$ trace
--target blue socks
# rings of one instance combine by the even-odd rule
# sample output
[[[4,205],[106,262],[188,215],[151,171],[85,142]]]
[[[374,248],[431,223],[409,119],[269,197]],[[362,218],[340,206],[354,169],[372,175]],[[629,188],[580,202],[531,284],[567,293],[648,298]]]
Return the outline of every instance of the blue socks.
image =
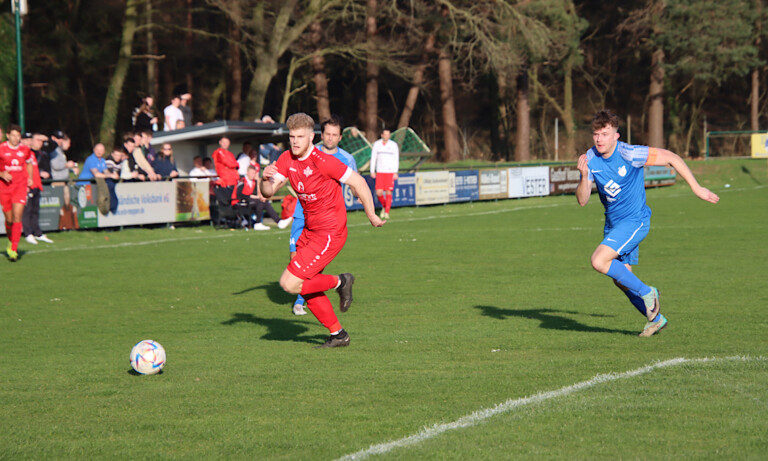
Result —
[[[301,304],[299,305],[304,305],[305,303],[305,299],[300,295],[298,295],[296,300],[294,303],[294,305]],[[641,302],[642,304],[642,299]]]
[[[622,263],[615,258],[611,263],[610,267],[606,275],[607,275],[625,287],[631,292],[639,297],[650,293],[651,289],[650,287],[646,285],[636,276]],[[643,313],[646,311],[643,307]]]

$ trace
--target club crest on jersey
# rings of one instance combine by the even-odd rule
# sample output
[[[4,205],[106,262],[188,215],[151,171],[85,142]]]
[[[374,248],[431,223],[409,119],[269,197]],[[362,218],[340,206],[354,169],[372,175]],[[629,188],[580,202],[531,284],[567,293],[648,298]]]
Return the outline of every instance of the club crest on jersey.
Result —
[[[310,176],[313,174],[313,170],[308,166],[303,171],[304,175],[306,176]]]
[[[622,165],[618,170],[618,172],[619,176],[623,177],[626,175],[627,171],[626,166],[624,166]]]
[[[620,185],[615,182],[611,179],[609,182],[605,184],[604,189],[604,190],[608,196],[615,198],[620,193],[621,189]],[[609,197],[609,201],[614,201],[610,199]]]
[[[305,188],[303,182],[300,181],[297,185],[297,188],[299,192],[304,192]]]

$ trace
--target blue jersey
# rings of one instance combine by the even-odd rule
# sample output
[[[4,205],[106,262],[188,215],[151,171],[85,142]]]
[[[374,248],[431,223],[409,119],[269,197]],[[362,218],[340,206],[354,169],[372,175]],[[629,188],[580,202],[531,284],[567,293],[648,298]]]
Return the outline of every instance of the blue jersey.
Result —
[[[599,197],[605,208],[606,225],[611,227],[624,219],[645,219],[650,217],[651,211],[646,202],[644,178],[644,166],[648,160],[649,150],[648,146],[630,145],[619,141],[613,154],[607,158],[602,157],[595,147],[586,152],[589,171],[588,179],[596,184]]]
[[[354,171],[357,172],[356,162],[353,156],[341,148],[337,148],[337,152],[332,155]],[[295,209],[293,216],[294,219],[304,219],[303,208],[298,200]]]

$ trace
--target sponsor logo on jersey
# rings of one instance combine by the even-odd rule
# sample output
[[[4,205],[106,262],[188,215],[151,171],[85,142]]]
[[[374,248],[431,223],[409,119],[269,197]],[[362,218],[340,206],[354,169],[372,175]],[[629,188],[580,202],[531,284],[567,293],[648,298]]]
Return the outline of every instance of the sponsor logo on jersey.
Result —
[[[621,166],[618,170],[618,172],[619,176],[624,177],[626,174],[627,173],[626,166]]]
[[[591,173],[597,173],[602,172],[602,170],[590,170]]]
[[[299,199],[301,199],[306,202],[311,202],[317,200],[317,195],[315,194],[305,194],[299,193],[301,194],[298,194]]]
[[[303,192],[305,189],[303,182],[300,181],[297,185],[297,188],[298,192]]]
[[[614,200],[609,199],[609,201],[614,201],[616,196],[621,192],[621,188],[619,184],[612,180],[609,181],[609,182],[605,184],[604,189],[607,195],[614,198]]]

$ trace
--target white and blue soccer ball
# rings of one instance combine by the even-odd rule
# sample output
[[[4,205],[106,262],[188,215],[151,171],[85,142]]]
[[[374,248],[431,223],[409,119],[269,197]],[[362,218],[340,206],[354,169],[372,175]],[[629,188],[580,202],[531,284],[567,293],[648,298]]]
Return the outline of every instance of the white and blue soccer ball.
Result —
[[[166,352],[161,344],[153,340],[142,340],[133,346],[130,355],[130,362],[133,369],[140,374],[149,375],[156,374],[160,372],[164,366],[166,361]]]

